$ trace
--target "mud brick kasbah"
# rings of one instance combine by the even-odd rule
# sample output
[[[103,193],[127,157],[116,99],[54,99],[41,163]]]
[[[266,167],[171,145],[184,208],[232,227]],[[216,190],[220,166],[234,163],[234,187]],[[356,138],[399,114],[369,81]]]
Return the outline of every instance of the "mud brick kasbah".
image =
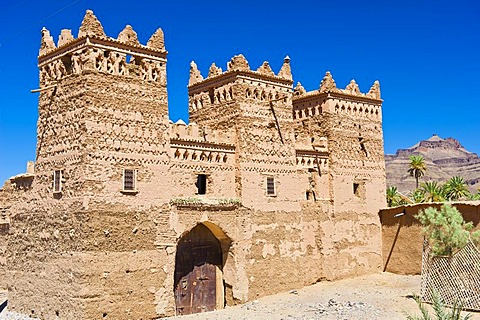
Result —
[[[385,173],[381,111],[380,84],[376,81],[367,93],[362,93],[353,79],[345,89],[337,88],[331,73],[326,73],[317,90],[307,92],[299,82],[295,88],[288,55],[277,74],[266,61],[254,71],[242,54],[236,55],[227,63],[226,71],[212,63],[207,76],[203,76],[193,61],[190,66],[189,95],[189,123],[169,121],[166,76],[167,53],[162,30],[158,28],[145,46],[139,43],[136,32],[128,24],[116,39],[106,36],[99,20],[88,9],[76,38],[67,30],[62,30],[56,45],[48,29],[43,29],[38,60],[39,90],[36,161],[27,165],[27,171],[6,181],[0,193],[0,213],[3,219],[0,235],[0,288],[8,289],[9,309],[44,319],[147,319],[219,309],[324,280],[332,280],[380,271],[382,262],[381,231],[378,210],[385,206]]]

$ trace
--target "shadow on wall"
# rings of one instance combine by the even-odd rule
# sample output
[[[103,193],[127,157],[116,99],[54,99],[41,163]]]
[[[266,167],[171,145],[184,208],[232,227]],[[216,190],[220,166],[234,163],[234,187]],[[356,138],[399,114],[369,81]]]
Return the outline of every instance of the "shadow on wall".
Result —
[[[9,301],[5,300],[4,302],[0,304],[0,314],[5,308],[6,310],[7,304],[7,302]]]
[[[420,211],[432,206],[439,210],[443,203],[422,203],[379,210],[379,214],[382,227],[382,252],[384,267],[384,271],[400,274],[412,275],[421,273],[422,256],[423,240],[422,227],[420,223],[415,217]],[[451,204],[461,212],[463,217],[466,222],[472,222],[474,226],[474,230],[480,229],[480,201],[467,201],[465,202],[452,202]]]

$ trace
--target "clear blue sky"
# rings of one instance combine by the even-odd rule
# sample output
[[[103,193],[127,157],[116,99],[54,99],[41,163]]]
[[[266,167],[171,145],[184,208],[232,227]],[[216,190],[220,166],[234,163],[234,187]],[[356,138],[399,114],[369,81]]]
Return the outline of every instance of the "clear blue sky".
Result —
[[[290,56],[295,82],[300,81],[308,91],[317,89],[325,71],[331,71],[338,86],[344,88],[353,77],[365,93],[376,79],[380,80],[382,93],[385,148],[385,153],[393,153],[399,148],[406,148],[435,133],[443,137],[455,137],[470,151],[480,153],[480,3],[476,0],[442,1],[346,1],[251,1],[133,1],[67,0],[47,1],[25,0],[0,0],[0,185],[10,176],[24,172],[26,161],[35,159],[37,107],[38,93],[30,93],[31,89],[38,88],[38,73],[36,62],[40,40],[40,31],[43,26],[50,30],[56,42],[61,29],[72,29],[75,38],[86,9],[92,9],[103,25],[108,36],[115,37],[129,23],[138,34],[141,43],[145,44],[153,32],[160,26],[164,30],[168,57],[168,85],[170,117],[174,121],[180,118],[187,120],[187,87],[190,61],[194,59],[205,76],[212,61],[223,68],[233,55],[243,52],[253,69],[267,59],[274,70],[278,71],[286,54]]]

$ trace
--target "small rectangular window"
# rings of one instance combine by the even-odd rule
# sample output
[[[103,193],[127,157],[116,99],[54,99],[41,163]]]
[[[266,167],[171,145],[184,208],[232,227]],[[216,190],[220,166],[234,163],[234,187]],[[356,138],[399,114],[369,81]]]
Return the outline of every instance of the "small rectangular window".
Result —
[[[266,182],[266,187],[267,195],[270,196],[275,196],[276,194],[275,185],[275,181],[274,177],[267,177]]]
[[[361,199],[365,199],[366,197],[366,192],[365,181],[358,181],[353,183],[353,192],[354,196]]]
[[[358,183],[353,183],[353,194],[358,197],[359,196],[360,196],[359,192],[360,184]]]
[[[196,181],[197,190],[197,194],[202,195],[206,194],[207,180],[207,176],[204,174],[199,174],[197,177],[197,183]]]
[[[62,191],[62,171],[60,170],[56,170],[54,171],[53,180],[53,187],[54,193],[61,193]]]
[[[132,169],[124,169],[123,174],[123,191],[136,191],[136,170]]]

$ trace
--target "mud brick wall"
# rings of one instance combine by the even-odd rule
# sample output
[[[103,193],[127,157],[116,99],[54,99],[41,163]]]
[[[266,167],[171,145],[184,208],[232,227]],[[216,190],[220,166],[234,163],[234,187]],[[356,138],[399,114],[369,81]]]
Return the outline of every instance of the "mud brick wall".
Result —
[[[440,209],[442,203],[430,203],[428,204],[418,204],[398,207],[385,209],[380,210],[379,215],[381,220],[382,230],[382,242],[383,246],[382,250],[383,262],[383,266],[387,265],[386,271],[399,274],[421,274],[423,239],[422,227],[420,223],[414,216],[429,207]],[[470,203],[452,203],[461,213],[466,222],[472,222],[474,225],[474,230],[480,229],[480,205],[477,201]],[[396,242],[395,239],[398,231]],[[402,215],[397,217],[394,215]]]
[[[4,273],[13,310],[42,318],[89,319],[138,319],[174,315],[178,310],[175,299],[177,270],[181,267],[182,241],[201,229],[220,247],[222,265],[214,265],[217,307],[245,302],[263,296],[322,281],[375,272],[381,269],[381,236],[378,209],[385,206],[385,176],[379,83],[375,82],[367,93],[361,93],[354,80],[344,89],[338,89],[328,71],[317,90],[306,92],[299,84],[294,89],[289,57],[285,58],[281,68],[276,74],[266,61],[254,71],[242,55],[233,56],[224,72],[213,63],[205,79],[193,62],[190,70],[189,93],[190,124],[169,121],[166,79],[166,53],[162,29],[157,30],[146,45],[141,45],[134,30],[128,25],[116,39],[106,36],[100,23],[91,11],[87,11],[76,40],[68,30],[63,30],[56,46],[47,29],[42,30],[39,64],[40,87],[37,156],[35,170],[12,178],[2,190],[7,191],[3,207],[10,224],[0,271]],[[125,191],[124,170],[134,170],[134,188]],[[200,190],[198,177],[206,178],[206,193]],[[60,177],[61,189],[54,192],[54,176]],[[0,233],[0,251],[5,237]],[[198,240],[198,248],[206,244]]]

